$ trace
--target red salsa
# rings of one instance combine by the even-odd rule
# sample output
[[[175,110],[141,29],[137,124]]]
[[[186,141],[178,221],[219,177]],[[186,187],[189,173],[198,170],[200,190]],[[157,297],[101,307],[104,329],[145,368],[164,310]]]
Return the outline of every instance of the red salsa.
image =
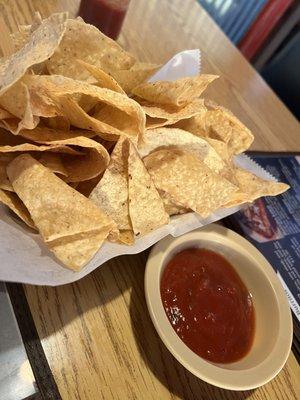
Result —
[[[79,15],[83,18],[85,22],[91,24],[95,26],[99,29],[106,35],[114,39],[117,39],[121,29],[123,22],[130,0],[81,0],[79,11]]]
[[[230,263],[222,256],[210,250],[197,248],[190,248],[182,251],[174,256],[167,265],[163,273],[161,281],[161,296],[164,308],[170,322],[177,334],[190,349],[200,356],[212,362],[221,363],[228,363],[237,361],[246,355],[250,349],[253,342],[255,325],[254,309],[250,293]]]

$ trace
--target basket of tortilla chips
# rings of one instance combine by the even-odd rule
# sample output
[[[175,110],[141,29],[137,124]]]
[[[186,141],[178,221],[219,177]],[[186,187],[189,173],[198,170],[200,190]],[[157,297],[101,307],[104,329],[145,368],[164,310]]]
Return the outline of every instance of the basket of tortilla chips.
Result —
[[[52,15],[43,21],[37,14],[31,26],[21,26],[18,32],[12,35],[13,52],[0,60],[0,202],[13,212],[1,211],[2,248],[8,255],[6,264],[15,264],[10,274],[0,273],[1,279],[40,283],[48,283],[49,274],[65,277],[49,283],[61,283],[77,279],[84,274],[73,274],[89,264],[86,273],[115,255],[141,251],[170,232],[162,227],[171,227],[174,218],[189,231],[188,218],[192,216],[204,224],[232,212],[232,208],[266,195],[276,195],[288,189],[287,185],[259,177],[235,164],[234,157],[247,149],[253,141],[253,135],[230,111],[204,98],[203,93],[209,84],[216,79],[216,75],[198,74],[170,81],[164,80],[149,82],[149,78],[159,70],[160,66],[139,61],[94,27],[85,23],[80,19],[70,19],[65,13]],[[45,266],[46,276],[34,280],[28,275],[14,275],[22,261],[28,269],[39,263]],[[102,262],[91,260],[102,252]],[[62,265],[72,270],[66,278]]]

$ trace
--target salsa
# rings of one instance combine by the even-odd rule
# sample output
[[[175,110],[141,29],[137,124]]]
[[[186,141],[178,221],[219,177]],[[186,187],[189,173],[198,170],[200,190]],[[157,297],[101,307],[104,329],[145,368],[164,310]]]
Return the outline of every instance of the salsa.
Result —
[[[221,363],[229,363],[237,361],[246,355],[252,346],[255,326],[255,315],[251,295],[237,273],[232,266],[223,256],[210,250],[198,248],[188,248],[175,255],[166,266],[162,275],[160,291],[163,305],[168,318],[176,333],[190,349],[200,356],[212,362]]]
[[[117,39],[121,29],[126,13],[130,0],[81,0],[79,11],[79,15],[83,18],[85,22],[91,24],[95,26],[99,29],[106,35],[113,39]]]

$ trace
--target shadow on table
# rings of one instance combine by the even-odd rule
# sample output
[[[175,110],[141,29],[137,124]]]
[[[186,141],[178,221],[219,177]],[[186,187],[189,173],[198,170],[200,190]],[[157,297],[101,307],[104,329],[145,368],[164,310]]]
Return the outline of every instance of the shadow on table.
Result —
[[[124,295],[129,288],[134,287],[135,291],[139,289],[140,296],[144,299],[143,278],[143,274],[148,252],[146,251],[137,255],[120,256],[103,264],[94,271],[78,281],[73,283],[55,287],[45,286],[25,285],[26,296],[33,316],[34,316],[40,339],[46,338],[54,333],[63,329],[74,320],[80,317],[89,311],[100,307],[103,312],[107,317],[104,322],[108,324],[113,323],[109,315],[109,308],[114,299]],[[127,302],[129,307],[129,294]],[[136,281],[138,277],[141,281]]]
[[[218,388],[206,383],[189,372],[172,356],[159,337],[155,330],[147,310],[145,299],[140,297],[136,289],[133,285],[131,296],[130,307],[130,313],[132,324],[133,333],[142,358],[157,379],[172,393],[182,399],[211,399],[242,400],[246,399],[254,393],[254,390],[236,392]],[[141,282],[137,282],[138,289],[143,283],[143,271],[138,277]]]

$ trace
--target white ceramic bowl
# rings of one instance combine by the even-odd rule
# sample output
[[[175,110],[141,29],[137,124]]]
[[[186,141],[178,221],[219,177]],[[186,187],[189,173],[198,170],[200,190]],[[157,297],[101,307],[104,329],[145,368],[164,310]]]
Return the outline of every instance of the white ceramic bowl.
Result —
[[[227,389],[236,390],[246,390],[258,387],[266,383],[276,376],[285,364],[291,348],[293,330],[290,308],[284,290],[273,269],[260,252],[251,244],[239,235],[224,227],[215,224],[211,225],[176,238],[169,236],[157,243],[153,248],[148,258],[145,275],[145,294],[150,316],[159,335],[166,346],[178,361],[196,376],[211,384]],[[185,248],[196,247],[211,249],[223,255],[234,267],[252,295],[255,309],[256,323],[254,341],[250,352],[241,360],[233,363],[225,364],[215,364],[204,359],[197,355],[185,345],[173,329],[165,313],[161,299],[160,290],[160,280],[165,266],[174,255]]]

